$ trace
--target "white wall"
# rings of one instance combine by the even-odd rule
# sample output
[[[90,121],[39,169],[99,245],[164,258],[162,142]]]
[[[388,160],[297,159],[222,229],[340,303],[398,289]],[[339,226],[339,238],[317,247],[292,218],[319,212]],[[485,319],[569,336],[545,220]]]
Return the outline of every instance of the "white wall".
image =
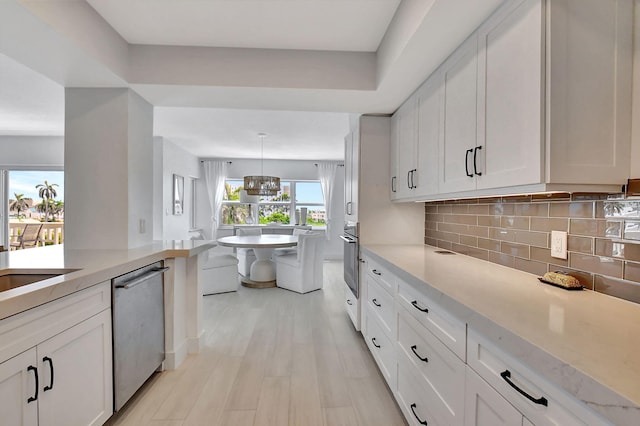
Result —
[[[0,168],[11,169],[52,170],[62,170],[64,163],[64,136],[12,136],[0,135]]]
[[[331,230],[330,240],[325,241],[325,259],[342,259],[343,255],[342,240],[338,239],[343,227],[344,209],[344,167],[337,167],[336,180],[332,203],[332,216],[334,225]],[[264,174],[278,176],[283,180],[318,180],[317,168],[314,161],[278,160],[264,160]],[[246,175],[255,175],[261,173],[261,160],[245,159],[224,159],[232,162],[228,166],[228,178],[241,179]],[[207,237],[211,237],[210,219],[211,213],[204,183],[199,187],[198,200],[197,221],[198,227],[204,230]]]
[[[200,164],[198,158],[184,150],[165,138],[155,137],[154,142],[154,156],[156,161],[154,175],[161,176],[161,191],[156,191],[156,195],[161,195],[160,200],[154,199],[154,230],[157,226],[161,233],[155,232],[153,238],[166,240],[181,239],[189,239],[189,221],[191,210],[191,202],[193,195],[191,191],[191,178],[199,179],[196,186],[204,186],[204,182],[200,178]],[[184,176],[184,211],[182,215],[173,215],[173,174]],[[197,203],[202,203],[201,199],[197,197]],[[157,173],[159,164],[161,173]],[[197,192],[196,197],[202,196]],[[201,195],[206,196],[206,192]]]
[[[153,159],[152,128],[153,109],[148,103],[129,89],[101,89],[67,88],[65,92],[65,246],[75,249],[127,249],[152,241],[152,163]],[[140,233],[139,223],[143,219],[147,225],[145,231]]]

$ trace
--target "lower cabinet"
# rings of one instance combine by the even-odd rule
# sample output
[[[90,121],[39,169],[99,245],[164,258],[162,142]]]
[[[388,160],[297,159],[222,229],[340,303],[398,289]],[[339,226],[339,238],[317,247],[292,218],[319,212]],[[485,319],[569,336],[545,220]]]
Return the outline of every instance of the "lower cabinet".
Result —
[[[98,314],[37,346],[40,381],[43,390],[38,399],[40,426],[102,425],[112,415],[112,370],[111,341],[111,309]]]
[[[593,426],[611,424],[563,389],[545,379],[489,341],[438,303],[425,291],[400,279],[388,269],[378,266],[374,270],[379,273],[365,275],[362,302],[362,328],[365,341],[407,421],[409,425],[482,426],[586,425]],[[369,259],[369,265],[378,265]]]
[[[13,337],[11,341],[2,339],[0,365],[0,424],[12,425],[71,426],[103,425],[109,418],[113,411],[112,382],[111,317],[109,283],[99,285],[0,321],[0,338]],[[87,318],[85,312],[94,314]],[[83,313],[79,318],[78,311]]]
[[[360,320],[360,300],[355,297],[349,286],[345,282],[344,295],[345,305],[347,313],[353,324],[356,330],[360,330],[361,325]]]

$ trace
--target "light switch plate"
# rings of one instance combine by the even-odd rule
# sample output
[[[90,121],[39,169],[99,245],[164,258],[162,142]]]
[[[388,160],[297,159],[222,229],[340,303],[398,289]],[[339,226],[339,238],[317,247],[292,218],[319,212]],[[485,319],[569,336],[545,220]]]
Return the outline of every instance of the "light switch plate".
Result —
[[[567,232],[561,231],[551,231],[551,256],[557,258],[563,259],[567,260]]]

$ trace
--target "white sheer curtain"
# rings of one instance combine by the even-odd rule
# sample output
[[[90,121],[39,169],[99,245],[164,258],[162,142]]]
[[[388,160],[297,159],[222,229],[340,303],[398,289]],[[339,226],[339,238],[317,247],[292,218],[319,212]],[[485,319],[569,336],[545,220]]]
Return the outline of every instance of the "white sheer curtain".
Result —
[[[324,202],[326,211],[326,229],[325,234],[328,241],[330,239],[331,215],[331,205],[335,181],[335,176],[337,167],[337,163],[325,162],[320,162],[318,165],[318,170],[319,178],[324,198]]]
[[[217,231],[219,223],[220,214],[225,187],[225,182],[227,170],[227,161],[218,161],[208,160],[203,162],[206,187],[211,210],[212,214],[211,219],[211,238],[215,240],[217,237]]]

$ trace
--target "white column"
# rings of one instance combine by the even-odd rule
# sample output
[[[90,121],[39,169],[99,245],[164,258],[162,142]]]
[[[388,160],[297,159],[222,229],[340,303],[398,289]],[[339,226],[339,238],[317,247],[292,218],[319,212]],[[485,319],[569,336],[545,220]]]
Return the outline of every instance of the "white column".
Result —
[[[65,96],[65,246],[74,249],[125,249],[139,246],[152,242],[153,226],[152,204],[153,196],[153,107],[133,91],[125,88],[66,88]]]

